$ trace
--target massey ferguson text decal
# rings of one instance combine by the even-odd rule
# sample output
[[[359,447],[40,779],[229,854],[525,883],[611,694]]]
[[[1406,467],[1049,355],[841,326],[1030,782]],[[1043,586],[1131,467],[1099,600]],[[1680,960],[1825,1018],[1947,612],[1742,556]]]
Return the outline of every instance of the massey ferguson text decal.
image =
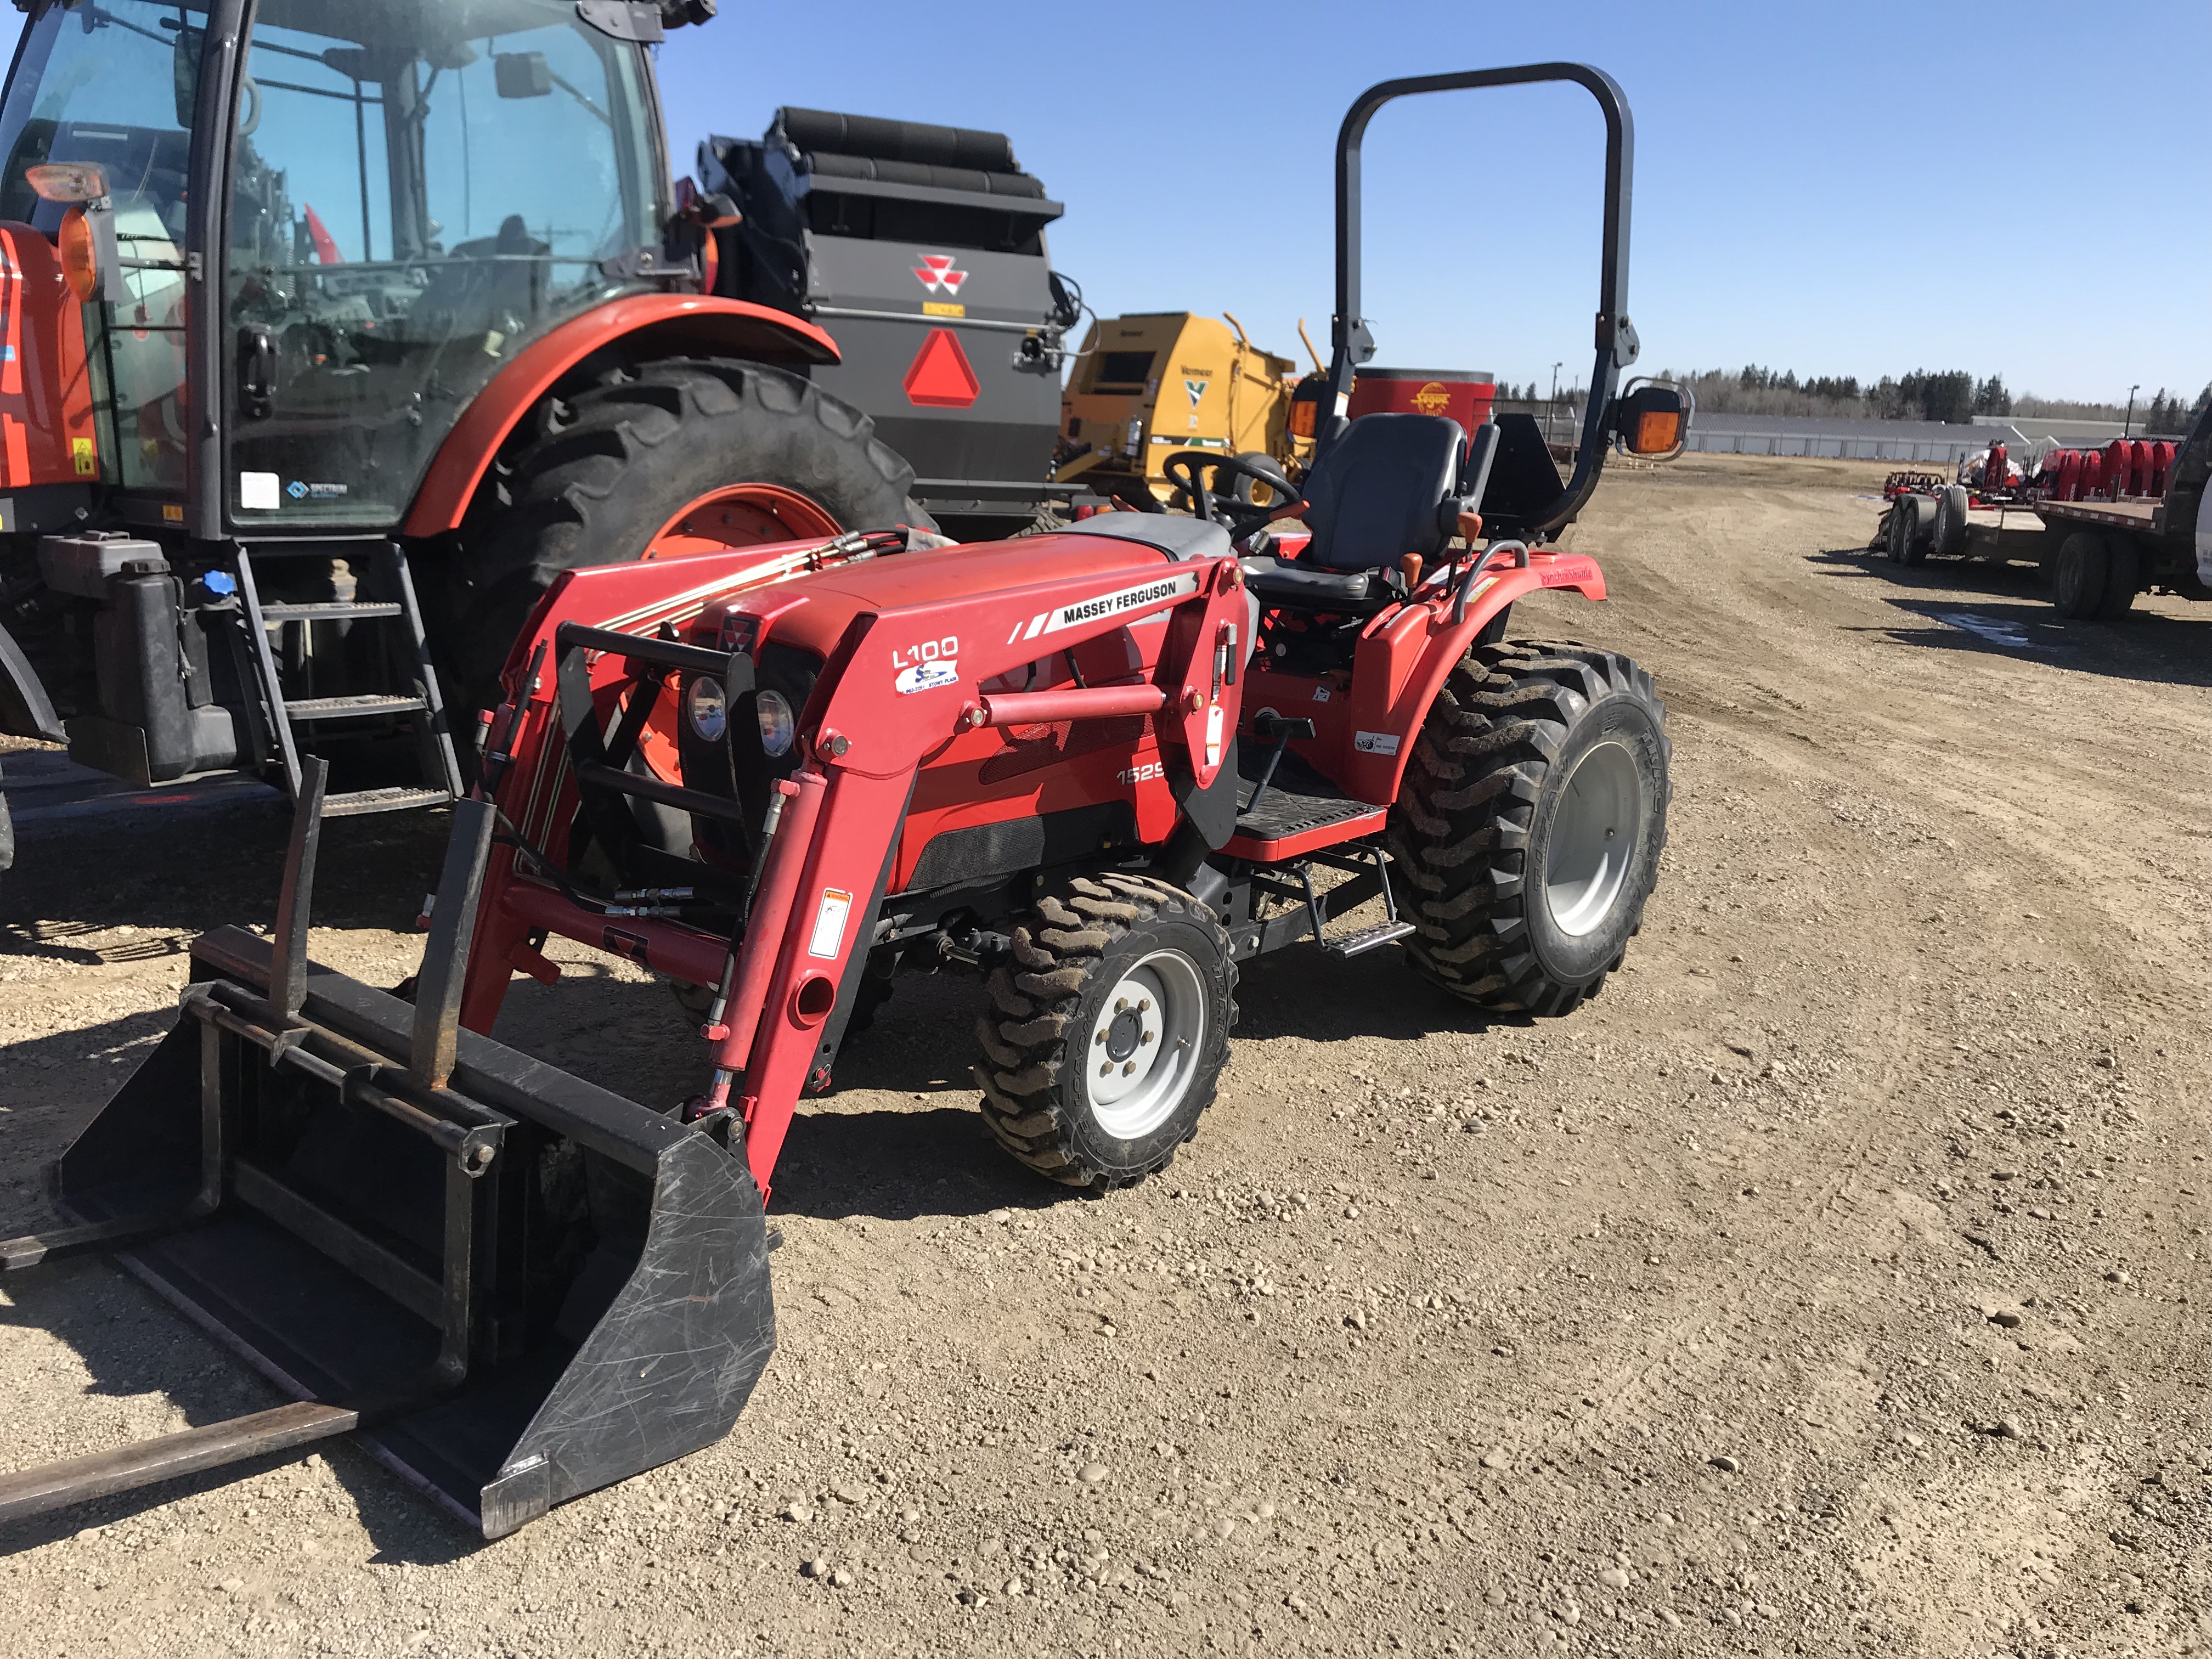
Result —
[[[1196,571],[1187,571],[1066,605],[1058,610],[1036,615],[1024,628],[1018,623],[1008,641],[1030,639],[1196,592],[1200,579]]]

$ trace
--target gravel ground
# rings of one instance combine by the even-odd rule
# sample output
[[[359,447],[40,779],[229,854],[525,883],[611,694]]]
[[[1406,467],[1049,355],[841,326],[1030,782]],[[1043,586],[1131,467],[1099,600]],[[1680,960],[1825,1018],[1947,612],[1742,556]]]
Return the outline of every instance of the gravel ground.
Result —
[[[1173,1654],[2161,1656],[2212,1650],[2212,1462],[2207,1456],[2207,837],[2212,837],[2212,610],[2154,599],[2124,625],[2057,623],[2027,573],[1958,565],[1897,573],[1867,554],[1879,468],[1699,457],[1609,480],[1577,537],[1616,585],[1602,609],[1549,596],[1516,627],[1623,647],[1652,667],[1671,708],[1678,791],[1663,881],[1626,973],[1564,1022],[1485,1024],[1381,952],[1347,964],[1297,950],[1246,968],[1236,1056],[1205,1129],[1163,1178],[1099,1202],[1063,1196],[992,1150],[964,1080],[975,985],[908,980],[795,1128],[777,1180],[780,1351],[738,1431],[714,1449],[566,1507],[497,1546],[471,1540],[345,1443],[304,1462],[122,1498],[0,1531],[9,1655]],[[270,914],[281,822],[238,808],[31,834],[0,890],[0,1128],[10,1150],[6,1219],[39,1220],[38,1167],[167,1025],[193,930]],[[0,1303],[8,1464],[26,1465],[272,1403],[260,1385],[111,1266],[93,1261],[9,1280]],[[652,1103],[690,1092],[696,1059],[663,988],[578,951],[562,988],[520,987],[500,1035]],[[382,984],[410,970],[443,830],[426,818],[334,824],[324,856],[318,957]]]

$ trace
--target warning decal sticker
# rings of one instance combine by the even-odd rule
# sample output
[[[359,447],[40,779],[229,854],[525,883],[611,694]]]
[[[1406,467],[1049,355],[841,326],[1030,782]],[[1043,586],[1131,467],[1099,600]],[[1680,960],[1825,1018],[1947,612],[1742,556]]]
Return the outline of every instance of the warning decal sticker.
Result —
[[[811,957],[834,961],[839,953],[853,900],[851,891],[826,888],[822,894],[807,951]]]

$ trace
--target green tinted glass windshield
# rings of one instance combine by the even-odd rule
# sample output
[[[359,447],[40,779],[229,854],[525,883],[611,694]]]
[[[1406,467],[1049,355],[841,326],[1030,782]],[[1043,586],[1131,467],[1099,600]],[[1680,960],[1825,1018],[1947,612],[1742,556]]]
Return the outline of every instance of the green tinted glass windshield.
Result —
[[[240,76],[229,206],[225,295],[231,402],[229,486],[240,527],[266,520],[389,524],[405,508],[434,449],[472,396],[531,338],[625,285],[612,263],[658,240],[659,169],[641,51],[583,24],[570,0],[262,0]]]

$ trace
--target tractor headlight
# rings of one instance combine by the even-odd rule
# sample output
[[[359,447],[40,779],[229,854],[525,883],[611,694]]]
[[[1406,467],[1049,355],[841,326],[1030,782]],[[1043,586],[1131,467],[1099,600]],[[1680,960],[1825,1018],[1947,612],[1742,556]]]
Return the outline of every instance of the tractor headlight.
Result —
[[[762,746],[768,757],[779,757],[789,752],[795,738],[795,720],[790,703],[781,693],[771,689],[757,693],[756,702]]]
[[[686,696],[686,714],[692,730],[705,742],[719,743],[726,737],[728,723],[727,699],[723,687],[714,680],[703,678],[692,681]]]

